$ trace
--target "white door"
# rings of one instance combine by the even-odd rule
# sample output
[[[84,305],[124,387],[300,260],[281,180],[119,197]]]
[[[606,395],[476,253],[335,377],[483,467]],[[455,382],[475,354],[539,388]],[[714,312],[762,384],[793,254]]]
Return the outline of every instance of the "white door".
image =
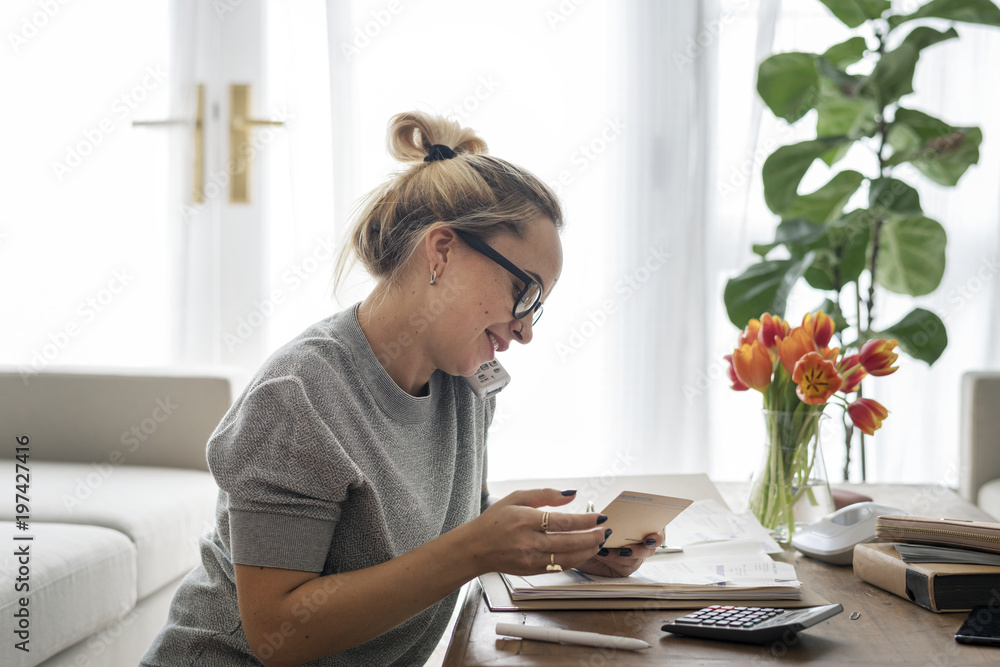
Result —
[[[264,339],[259,330],[267,316],[263,262],[265,168],[266,151],[261,150],[282,120],[256,117],[263,94],[263,2],[200,2],[196,0],[176,0],[171,6],[175,38],[172,44],[171,113],[186,121],[171,146],[171,208],[177,231],[176,257],[181,270],[176,292],[175,358],[184,363],[212,363],[248,367],[260,362]]]
[[[275,120],[262,106],[264,3],[233,0],[96,0],[78,3],[5,2],[0,15],[8,29],[0,58],[0,86],[11,94],[0,108],[0,119],[8,130],[0,173],[5,206],[0,218],[0,296],[8,306],[0,320],[0,363],[18,366],[25,375],[66,365],[151,366],[181,364],[257,365],[263,353],[264,339],[259,333],[264,292],[262,203],[266,198],[263,140],[283,132],[281,127],[234,122],[230,111],[234,85],[249,86],[249,115],[263,121]],[[234,201],[234,186],[247,175],[242,201]],[[251,158],[249,171],[231,159],[230,153]],[[224,345],[226,333],[240,337],[238,345]],[[195,195],[196,169],[201,197]],[[200,89],[202,116],[197,123]]]

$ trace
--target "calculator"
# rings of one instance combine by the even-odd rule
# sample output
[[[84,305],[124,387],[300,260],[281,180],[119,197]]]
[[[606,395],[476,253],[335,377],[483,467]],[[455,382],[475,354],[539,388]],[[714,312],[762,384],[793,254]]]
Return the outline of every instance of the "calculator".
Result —
[[[758,644],[766,644],[778,641],[789,641],[799,632],[843,611],[842,604],[832,604],[815,607],[789,610],[779,608],[712,605],[662,625],[662,630],[675,634],[703,638]]]

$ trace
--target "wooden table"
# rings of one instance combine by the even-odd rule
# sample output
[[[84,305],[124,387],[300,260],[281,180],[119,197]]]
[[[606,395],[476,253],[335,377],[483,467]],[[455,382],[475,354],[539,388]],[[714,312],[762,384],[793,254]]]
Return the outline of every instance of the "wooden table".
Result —
[[[777,557],[795,565],[799,579],[826,599],[843,604],[844,612],[801,633],[792,644],[778,644],[767,647],[678,637],[659,630],[662,623],[689,612],[676,610],[540,611],[492,612],[486,604],[477,580],[472,582],[460,612],[444,663],[445,667],[472,665],[545,665],[578,667],[608,665],[675,665],[770,664],[774,662],[882,666],[889,664],[948,666],[1000,663],[1000,649],[960,645],[952,637],[967,613],[936,614],[855,578],[851,566],[833,566],[803,556],[792,548]],[[838,485],[918,515],[992,521],[989,516],[965,501],[949,488],[926,485]],[[495,632],[496,622],[526,623],[637,637],[649,642],[653,648],[636,652],[500,638]],[[746,485],[718,483],[719,491],[732,507],[740,507]]]

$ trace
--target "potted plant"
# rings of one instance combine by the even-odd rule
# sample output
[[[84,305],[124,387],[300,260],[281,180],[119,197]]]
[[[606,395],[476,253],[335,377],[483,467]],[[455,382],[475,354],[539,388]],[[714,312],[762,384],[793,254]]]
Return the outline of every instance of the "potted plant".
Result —
[[[739,328],[764,311],[783,318],[790,289],[802,281],[826,296],[818,308],[833,318],[845,354],[875,339],[897,339],[901,352],[932,365],[947,347],[947,332],[940,317],[918,306],[895,324],[877,326],[875,304],[879,289],[916,298],[936,290],[945,270],[946,233],[941,223],[924,215],[917,190],[896,169],[909,164],[927,180],[942,186],[955,186],[970,165],[977,164],[982,134],[978,127],[958,127],[907,106],[903,98],[910,93],[916,65],[923,49],[959,37],[953,26],[941,31],[925,24],[932,19],[1000,26],[1000,8],[989,0],[932,0],[911,13],[895,14],[889,0],[820,0],[841,22],[860,33],[863,23],[873,38],[858,34],[819,53],[777,53],[758,66],[757,91],[775,116],[794,124],[815,109],[816,138],[777,148],[762,165],[764,199],[769,209],[780,218],[773,241],[752,246],[759,259],[726,285],[724,299],[729,319]],[[812,193],[798,193],[801,178],[817,159],[834,168],[853,145],[863,146],[871,157],[863,171],[845,168],[832,174],[827,183]],[[847,457],[843,479],[848,479],[853,425],[844,417]],[[861,472],[864,480],[864,438],[861,434]],[[846,208],[861,197],[863,204]]]

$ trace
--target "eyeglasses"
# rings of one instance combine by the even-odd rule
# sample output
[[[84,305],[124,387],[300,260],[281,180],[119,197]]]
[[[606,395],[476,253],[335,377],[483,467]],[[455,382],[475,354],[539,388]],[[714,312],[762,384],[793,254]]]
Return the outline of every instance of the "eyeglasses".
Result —
[[[521,319],[534,312],[532,324],[536,323],[540,318],[543,307],[541,301],[542,288],[539,283],[479,238],[456,228],[454,231],[471,247],[489,258],[504,268],[521,281],[525,285],[517,297],[512,311],[514,319]]]

